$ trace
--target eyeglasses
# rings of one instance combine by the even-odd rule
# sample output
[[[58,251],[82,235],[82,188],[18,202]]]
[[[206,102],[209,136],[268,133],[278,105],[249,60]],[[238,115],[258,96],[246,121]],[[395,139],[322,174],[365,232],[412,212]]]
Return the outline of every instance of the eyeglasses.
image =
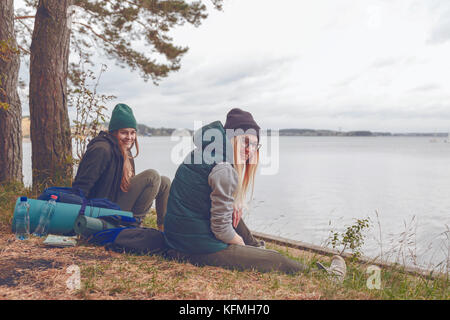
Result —
[[[248,148],[252,147],[250,148],[258,150],[262,147],[262,144],[254,143],[249,143],[247,144],[246,142],[245,147],[246,148],[250,149]]]
[[[263,145],[256,142],[251,142],[250,143],[249,138],[246,137],[241,140],[243,142],[246,149],[250,149],[251,148],[255,150],[259,150],[262,146]]]

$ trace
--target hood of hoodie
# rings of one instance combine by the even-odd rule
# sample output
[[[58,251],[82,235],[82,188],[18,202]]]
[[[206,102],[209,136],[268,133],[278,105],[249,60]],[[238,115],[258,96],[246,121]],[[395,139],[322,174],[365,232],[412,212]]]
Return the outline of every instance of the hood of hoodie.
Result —
[[[233,148],[231,142],[227,136],[224,127],[220,121],[216,121],[204,126],[200,129],[195,132],[193,137],[194,143],[198,151],[202,151],[203,159],[210,158],[214,158],[217,163],[224,161],[226,162],[233,163]]]

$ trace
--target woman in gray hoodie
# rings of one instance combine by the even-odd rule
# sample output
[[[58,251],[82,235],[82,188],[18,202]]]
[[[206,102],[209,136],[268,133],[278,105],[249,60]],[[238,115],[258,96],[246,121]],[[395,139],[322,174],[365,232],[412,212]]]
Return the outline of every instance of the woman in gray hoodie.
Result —
[[[287,273],[305,272],[308,267],[273,250],[265,250],[259,241],[255,240],[241,218],[249,189],[253,194],[253,187],[259,159],[259,128],[250,113],[239,109],[232,109],[227,115],[227,119],[224,127],[219,120],[204,127],[195,134],[194,141],[196,147],[179,167],[172,183],[165,220],[164,234],[167,245],[171,248],[165,255],[171,258],[185,260],[198,265],[209,265],[235,269],[254,269],[264,272],[275,270]],[[331,272],[343,278],[345,274],[345,263],[342,257],[333,257]]]

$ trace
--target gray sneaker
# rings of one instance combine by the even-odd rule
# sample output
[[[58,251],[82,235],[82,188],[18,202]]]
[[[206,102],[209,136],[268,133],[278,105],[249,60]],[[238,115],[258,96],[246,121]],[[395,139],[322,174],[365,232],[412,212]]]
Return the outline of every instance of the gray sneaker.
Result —
[[[325,270],[329,275],[333,277],[334,280],[340,283],[342,283],[344,280],[346,273],[346,265],[345,260],[340,256],[336,255],[332,257],[332,261],[330,266],[328,269],[319,262],[316,263],[318,268],[321,269]]]
[[[256,247],[264,249],[266,249],[265,242],[266,241],[260,240],[259,240],[256,246]]]

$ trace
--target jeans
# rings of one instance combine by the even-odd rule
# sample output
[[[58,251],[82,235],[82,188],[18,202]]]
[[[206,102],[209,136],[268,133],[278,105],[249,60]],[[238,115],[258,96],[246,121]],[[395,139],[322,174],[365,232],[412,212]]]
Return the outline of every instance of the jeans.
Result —
[[[241,219],[235,231],[244,239],[245,246],[237,245],[230,245],[225,249],[214,253],[204,254],[192,254],[184,253],[173,249],[169,249],[164,253],[165,257],[176,260],[187,261],[195,265],[202,266],[206,265],[223,267],[228,269],[247,270],[254,269],[261,272],[279,271],[285,273],[292,274],[300,272],[305,272],[308,268],[303,264],[295,260],[290,259],[276,251],[254,247],[259,242],[254,239],[250,231]]]
[[[149,212],[154,200],[157,214],[157,225],[161,227],[164,223],[164,218],[167,208],[167,204],[171,183],[170,179],[164,176],[160,176],[156,170],[150,169],[142,172],[131,179],[128,192],[124,192],[120,190],[117,202],[121,209],[127,211],[131,211],[133,215],[138,221],[142,221],[147,213]]]

